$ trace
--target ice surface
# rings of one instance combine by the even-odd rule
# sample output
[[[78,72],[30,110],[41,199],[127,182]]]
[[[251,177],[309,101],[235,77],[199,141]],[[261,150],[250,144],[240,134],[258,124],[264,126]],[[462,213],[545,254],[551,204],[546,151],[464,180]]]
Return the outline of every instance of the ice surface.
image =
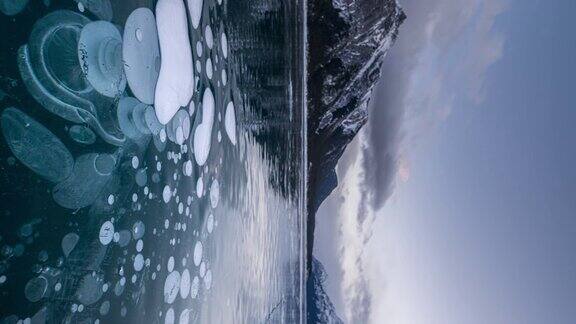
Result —
[[[113,17],[113,13],[112,6],[110,0],[75,0],[79,5],[79,9],[81,4],[82,7],[87,9],[99,18],[107,21],[111,21]]]
[[[155,104],[156,114],[160,123],[166,125],[176,113],[181,106],[187,106],[192,96],[194,85],[194,80],[191,49],[188,32],[187,18],[184,3],[180,0],[159,0],[156,7],[157,26],[162,60],[159,76],[155,92]]]

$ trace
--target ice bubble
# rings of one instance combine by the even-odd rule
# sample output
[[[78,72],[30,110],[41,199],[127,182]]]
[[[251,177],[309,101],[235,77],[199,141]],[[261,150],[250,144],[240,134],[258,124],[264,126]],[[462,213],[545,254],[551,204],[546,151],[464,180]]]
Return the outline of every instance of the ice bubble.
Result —
[[[147,135],[151,134],[151,130],[148,127],[146,120],[146,111],[149,107],[153,109],[153,108],[149,106],[142,103],[138,104],[140,105],[136,105],[132,111],[132,121],[135,127],[139,132],[139,133]]]
[[[123,133],[128,137],[134,139],[138,139],[144,135],[138,129],[134,120],[134,109],[145,109],[138,100],[132,97],[124,97],[120,99],[118,105],[117,114],[118,122]]]
[[[190,321],[190,310],[186,309],[184,309],[181,313],[179,319],[179,324],[188,324]]]
[[[198,276],[195,276],[193,279],[191,284],[190,295],[192,299],[196,298],[198,295],[200,282]]]
[[[236,145],[236,122],[234,104],[231,102],[229,102],[226,109],[225,116],[225,127],[226,133],[228,137],[233,145]]]
[[[180,0],[159,0],[156,6],[157,25],[162,61],[158,80],[155,92],[155,104],[156,114],[160,123],[166,125],[176,113],[181,106],[187,106],[192,96],[194,88],[194,79],[191,48],[189,39],[187,19],[184,3]]]
[[[196,46],[196,50],[198,57],[202,57],[203,51],[203,46],[201,42],[199,41],[197,41]]]
[[[209,57],[206,61],[206,74],[209,80],[210,79],[211,81],[213,74],[213,67],[212,62],[210,58]]]
[[[175,320],[175,314],[173,309],[171,308],[169,308],[166,313],[165,318],[164,324],[174,324]]]
[[[190,120],[190,116],[186,110],[180,109],[175,115],[167,126],[168,131],[167,132],[169,138],[174,142],[181,145],[189,138],[191,126]]]
[[[142,7],[137,9],[132,12],[126,21],[124,31],[122,56],[125,64],[124,67],[127,80],[129,86],[136,98],[142,102],[150,105],[154,103],[155,88],[158,78],[160,67],[160,54],[156,21],[153,13],[150,9]]]
[[[206,290],[210,290],[212,283],[212,273],[210,269],[208,269],[204,277],[204,281],[206,289]]]
[[[96,16],[102,20],[111,21],[113,17],[113,12],[112,5],[110,0],[74,0],[78,3],[82,5]]]
[[[91,85],[100,93],[108,97],[115,97],[123,93],[126,86],[126,78],[124,71],[122,57],[122,37],[117,27],[106,21],[96,21],[87,24],[81,31],[78,43],[78,57],[83,71]]]
[[[182,273],[180,285],[180,295],[183,299],[187,298],[190,292],[190,285],[191,283],[190,278],[190,274],[188,269],[185,269]]]
[[[164,302],[171,304],[175,301],[180,289],[180,281],[181,279],[179,271],[172,271],[167,277],[164,286]]]
[[[91,21],[79,14],[66,10],[57,10],[47,15],[36,22],[31,33],[29,43],[20,48],[18,54],[18,66],[24,83],[31,94],[45,109],[69,121],[76,123],[86,123],[105,141],[111,144],[119,146],[123,145],[125,138],[118,128],[116,116],[111,113],[115,108],[113,99],[102,95],[93,88],[86,79],[78,58],[78,41],[82,28]]]
[[[36,302],[42,299],[46,294],[48,286],[48,280],[43,276],[39,276],[29,280],[26,285],[24,290],[24,294],[27,299],[31,302]]]
[[[95,143],[96,139],[96,136],[93,131],[89,128],[83,125],[74,125],[69,128],[68,132],[71,138],[75,141],[81,144],[89,145]]]
[[[212,233],[214,226],[214,216],[211,214],[210,214],[207,219],[206,224],[206,228],[209,234]]]
[[[191,176],[193,171],[192,161],[189,160],[185,162],[183,166],[183,172],[185,176]]]
[[[219,188],[219,184],[217,180],[214,180],[211,185],[210,190],[210,200],[212,208],[216,208],[218,204],[219,200],[219,194],[220,196]]]
[[[2,132],[8,145],[15,156],[25,165],[36,173],[49,181],[58,182],[64,180],[69,177],[72,173],[74,162],[72,155],[59,139],[47,129],[39,123],[21,111],[15,108],[7,108],[2,113],[0,121]]]
[[[102,224],[102,225],[99,232],[99,239],[101,244],[106,245],[107,245],[112,242],[113,237],[114,233],[114,226],[112,222],[111,221],[107,221]]]
[[[145,119],[146,125],[152,134],[157,135],[163,127],[163,125],[158,121],[154,108],[151,106],[147,106],[145,112]]]
[[[195,29],[199,27],[200,20],[202,16],[202,12],[203,0],[188,0],[187,3],[188,1],[189,14],[191,19],[192,25]]]
[[[141,239],[139,239],[136,244],[136,250],[137,252],[141,252],[143,248],[144,243],[143,242]]]
[[[196,188],[196,193],[198,197],[199,198],[203,196],[203,190],[204,186],[202,177],[199,177],[197,181]]]
[[[204,91],[202,105],[202,122],[196,128],[194,134],[193,143],[195,159],[198,165],[203,166],[206,162],[209,155],[211,143],[211,137],[214,119],[215,107],[215,102],[214,97],[209,87]]]
[[[202,243],[199,241],[197,241],[194,248],[193,259],[195,265],[198,266],[199,266],[202,260],[203,248]]]
[[[200,277],[203,278],[205,276],[206,270],[206,264],[203,260],[200,265],[199,272]]]
[[[63,238],[61,242],[61,246],[65,257],[68,257],[71,252],[79,241],[79,236],[75,233],[67,233]]]
[[[85,305],[90,305],[95,303],[101,298],[103,294],[102,287],[103,281],[101,277],[90,273],[84,276],[76,292],[76,296],[79,302]]]
[[[171,257],[168,260],[167,265],[167,269],[170,273],[171,272],[174,270],[175,263],[175,260],[173,256],[169,256]]]
[[[139,160],[137,156],[133,156],[131,160],[132,167],[135,169],[137,169],[139,165]]]
[[[4,14],[8,16],[11,16],[16,15],[22,11],[27,5],[29,1],[30,0],[0,0],[0,11]]]
[[[225,86],[227,83],[227,73],[225,69],[222,69],[221,76],[222,84]]]
[[[116,166],[116,159],[111,154],[103,154],[89,153],[79,157],[74,165],[71,176],[56,185],[52,193],[55,201],[60,205],[66,208],[75,209],[82,208],[91,205],[98,197],[102,190],[111,178],[112,173]]]
[[[134,270],[138,272],[142,270],[144,266],[144,259],[143,255],[139,253],[139,254],[136,255],[134,259],[134,262],[133,267],[134,265]]]
[[[170,200],[172,196],[172,192],[170,187],[167,185],[166,185],[163,190],[163,201],[166,203],[168,203]]]
[[[121,247],[125,247],[130,243],[131,239],[131,232],[127,230],[120,230],[122,231],[118,232],[119,237],[118,239],[118,243]]]
[[[226,34],[223,32],[221,35],[220,41],[221,45],[222,52],[225,59],[227,58],[228,54],[228,43]]]
[[[143,222],[141,221],[136,221],[133,226],[132,229],[133,238],[136,240],[140,239],[144,236],[145,230],[145,226]]]
[[[147,176],[146,169],[141,169],[137,171],[135,176],[135,180],[138,186],[142,187],[146,185],[147,181]]]
[[[206,45],[207,43],[208,48],[212,49],[213,45],[213,34],[210,25],[206,25],[204,33],[205,37]]]

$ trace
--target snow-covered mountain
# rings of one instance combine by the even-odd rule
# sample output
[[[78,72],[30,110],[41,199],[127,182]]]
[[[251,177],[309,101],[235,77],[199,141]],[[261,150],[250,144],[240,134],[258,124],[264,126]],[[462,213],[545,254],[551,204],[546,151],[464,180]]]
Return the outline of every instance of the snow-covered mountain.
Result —
[[[385,56],[397,37],[399,27],[406,17],[396,0],[308,0],[308,156],[309,164],[308,193],[308,224],[307,243],[308,285],[308,309],[309,323],[340,323],[322,286],[323,280],[318,279],[319,272],[314,269],[322,266],[312,256],[314,239],[315,215],[320,205],[338,184],[335,168],[345,149],[368,119],[368,105],[372,90],[380,77],[380,67]],[[322,314],[333,314],[336,318],[329,321],[331,315]]]

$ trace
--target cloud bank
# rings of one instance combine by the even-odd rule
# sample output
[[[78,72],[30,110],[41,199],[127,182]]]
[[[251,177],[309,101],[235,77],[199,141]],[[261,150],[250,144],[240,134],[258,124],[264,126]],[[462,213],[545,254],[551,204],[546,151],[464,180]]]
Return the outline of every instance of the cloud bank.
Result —
[[[354,323],[363,322],[384,323],[385,319],[375,317],[372,310],[381,307],[381,302],[373,297],[381,298],[385,280],[373,265],[367,252],[367,245],[376,233],[372,232],[377,212],[393,194],[397,181],[409,181],[410,173],[407,151],[423,136],[448,117],[457,104],[468,103],[472,106],[481,103],[485,95],[485,76],[491,65],[501,57],[504,49],[505,39],[503,34],[494,29],[495,20],[506,8],[505,1],[459,0],[406,0],[401,2],[408,17],[401,29],[398,40],[385,60],[382,70],[382,78],[375,90],[370,106],[370,116],[367,126],[359,133],[357,157],[343,160],[340,166],[341,188],[334,193],[340,196],[337,252],[341,269],[340,291],[344,309],[340,310],[347,322]]]

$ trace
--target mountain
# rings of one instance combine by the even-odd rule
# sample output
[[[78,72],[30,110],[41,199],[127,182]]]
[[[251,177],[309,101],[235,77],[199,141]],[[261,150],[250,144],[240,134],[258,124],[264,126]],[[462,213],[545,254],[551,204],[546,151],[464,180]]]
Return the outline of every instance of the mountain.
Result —
[[[307,208],[308,216],[307,250],[308,272],[311,270],[315,222],[315,215],[320,205],[338,184],[335,168],[345,149],[368,119],[368,104],[372,90],[380,76],[380,69],[383,59],[397,37],[399,27],[406,17],[396,0],[308,0],[308,7],[308,138],[308,204]]]
[[[385,56],[397,37],[399,27],[406,17],[396,0],[308,0],[308,103],[308,175],[307,274],[307,293],[308,323],[342,323],[323,287],[326,276],[323,266],[312,256],[314,239],[315,215],[321,204],[338,185],[338,181],[335,168],[345,149],[368,119],[368,105],[372,90],[380,77],[380,67]]]
[[[312,270],[308,278],[306,288],[308,296],[314,296],[313,300],[307,304],[307,319],[308,323],[342,324],[343,322],[338,316],[332,303],[324,288],[324,284],[327,277],[326,272],[322,264],[317,259],[313,258],[311,268]]]

